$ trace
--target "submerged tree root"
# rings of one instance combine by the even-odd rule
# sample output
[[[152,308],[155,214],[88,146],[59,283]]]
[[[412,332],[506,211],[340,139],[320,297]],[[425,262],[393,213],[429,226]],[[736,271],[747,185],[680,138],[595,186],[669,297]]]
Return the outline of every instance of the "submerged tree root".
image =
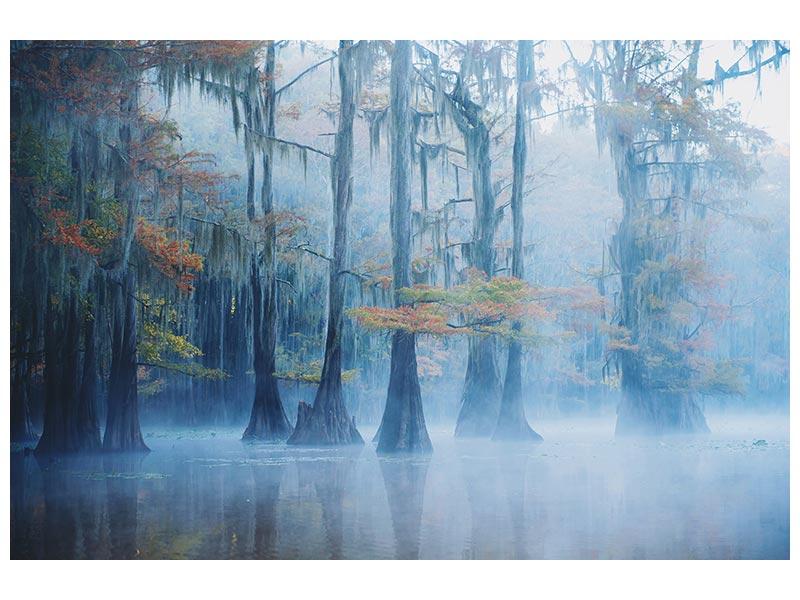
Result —
[[[361,445],[365,443],[355,424],[355,418],[346,419],[346,410],[343,414],[331,407],[327,410],[317,410],[309,404],[301,401],[298,406],[297,422],[293,433],[287,441],[288,445]]]
[[[673,394],[653,393],[646,395],[642,392],[625,394],[619,406],[615,432],[615,436],[638,435],[684,434],[708,434],[710,431],[703,413],[693,397],[682,394]]]

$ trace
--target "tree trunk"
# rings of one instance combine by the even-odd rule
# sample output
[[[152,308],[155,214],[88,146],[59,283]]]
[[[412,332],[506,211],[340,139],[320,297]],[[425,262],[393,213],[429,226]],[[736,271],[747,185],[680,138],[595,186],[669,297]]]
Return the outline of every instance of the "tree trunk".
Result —
[[[502,395],[501,380],[496,357],[496,340],[492,335],[469,338],[469,354],[461,408],[457,419],[455,437],[491,437],[497,425],[499,416],[499,407]]]
[[[120,281],[112,281],[112,290],[111,297],[114,314],[112,336],[112,358],[109,384],[107,421],[102,448],[106,451],[149,451],[143,440],[140,428],[138,413],[137,365],[136,346],[136,306],[135,302],[136,280],[135,271],[129,270]]]
[[[631,386],[626,386],[617,412],[617,420],[615,431],[616,436],[635,435],[654,435],[678,433],[709,433],[709,429],[702,411],[693,397],[689,394],[653,390],[635,389]]]
[[[96,304],[92,302],[90,293],[90,300],[86,308],[86,313],[84,317],[84,357],[82,379],[78,404],[78,425],[79,433],[83,441],[83,447],[87,450],[99,450],[102,445],[96,405],[97,387],[97,373],[98,369],[95,337]]]
[[[542,436],[532,429],[528,423],[525,413],[522,398],[522,388],[521,367],[522,349],[520,343],[514,340],[510,342],[508,352],[508,361],[501,405],[499,417],[493,437],[494,441],[509,440],[519,440],[542,441]]]
[[[116,240],[115,259],[109,266],[107,281],[111,288],[110,292],[112,323],[111,364],[108,387],[108,410],[103,442],[103,451],[149,451],[142,438],[138,415],[137,348],[136,273],[128,264],[131,246],[135,234],[139,209],[139,193],[132,166],[133,133],[138,107],[138,83],[132,76],[129,93],[120,98],[121,115],[119,129],[119,147],[116,156],[114,194],[126,212],[119,235]]]
[[[339,45],[339,76],[341,95],[341,106],[333,160],[331,165],[334,203],[334,253],[329,265],[329,311],[324,361],[321,378],[311,414],[301,423],[299,419],[294,431],[287,443],[298,445],[333,445],[364,444],[363,440],[345,406],[342,391],[341,377],[342,367],[342,346],[341,341],[344,306],[344,283],[343,272],[346,268],[348,215],[352,197],[353,124],[355,112],[356,77],[352,41],[341,41]]]
[[[468,162],[472,171],[472,184],[475,213],[473,224],[473,237],[470,246],[471,266],[484,274],[489,280],[494,276],[495,260],[494,249],[495,201],[491,180],[490,138],[488,129],[481,116],[482,109],[461,95],[453,107],[456,123],[464,137]],[[497,343],[495,337],[482,336],[469,338],[469,356],[460,412],[458,416],[455,433],[456,437],[490,437],[494,432],[498,419],[502,393],[502,384],[497,363]]]
[[[518,45],[517,60],[517,98],[515,132],[513,151],[513,172],[511,205],[513,224],[512,257],[512,277],[524,279],[523,235],[524,231],[523,200],[524,179],[527,151],[526,134],[527,105],[526,100],[527,87],[533,76],[533,49],[531,41],[520,41]],[[523,440],[541,441],[542,437],[531,428],[526,419],[522,397],[522,345],[516,340],[511,340],[509,344],[506,373],[498,421],[493,436],[494,440]],[[512,328],[515,335],[522,330],[521,322],[515,322]]]
[[[31,415],[31,403],[30,387],[32,367],[42,359],[32,355],[33,349],[40,345],[39,316],[42,312],[43,301],[47,296],[47,286],[41,286],[41,281],[47,281],[47,270],[41,257],[46,253],[34,251],[35,238],[40,226],[31,209],[25,204],[22,186],[12,180],[10,200],[10,223],[14,224],[10,229],[10,299],[11,331],[14,331],[14,349],[17,355],[13,362],[11,400],[11,442],[28,442],[36,440],[38,436],[34,430]],[[11,98],[12,122],[19,120],[20,102],[19,94],[12,91]]]
[[[649,170],[646,164],[639,164],[635,140],[628,135],[620,133],[610,137],[611,152],[615,165],[618,191],[623,201],[623,217],[613,241],[616,258],[620,272],[620,312],[619,325],[628,331],[631,349],[620,350],[621,390],[622,396],[617,413],[616,435],[709,432],[703,413],[690,393],[672,391],[653,384],[653,369],[646,364],[644,357],[647,347],[659,344],[662,339],[681,339],[681,334],[672,327],[659,328],[645,305],[647,297],[657,291],[645,288],[638,280],[647,262],[660,262],[665,255],[676,251],[674,235],[662,235],[662,246],[655,245],[651,233],[645,229],[651,210],[647,203]],[[635,82],[625,68],[625,42],[614,42],[617,75],[612,88],[616,99],[624,101],[632,96]],[[656,292],[661,300],[671,302],[679,300],[680,290],[669,291],[663,289]],[[689,377],[673,371],[669,376],[680,384]],[[698,44],[689,65],[696,73]],[[676,152],[680,156],[686,144],[678,141]],[[684,196],[688,190],[680,190]],[[678,179],[673,179],[674,187]]]
[[[59,294],[53,290],[48,303],[45,329],[45,416],[42,434],[36,449],[37,453],[64,453],[81,451],[92,447],[91,441],[85,438],[79,426],[78,409],[80,386],[79,376],[80,372],[80,310],[78,294],[74,284],[67,283],[66,290]]]
[[[26,333],[21,327],[17,332],[15,348],[18,355],[14,361],[12,385],[11,410],[11,441],[21,443],[35,441],[37,437],[32,424],[30,413],[30,406],[28,392],[28,384],[30,372],[29,366],[30,358],[25,356],[29,351],[30,345],[22,341]]]
[[[285,440],[292,430],[280,399],[275,373],[275,348],[274,305],[271,318],[268,304],[275,301],[271,293],[264,293],[266,287],[271,287],[261,276],[257,257],[253,257],[251,283],[253,294],[253,310],[255,394],[249,422],[242,439],[247,440]],[[272,328],[267,324],[272,318]]]
[[[253,294],[254,358],[254,369],[256,378],[254,401],[248,426],[243,435],[243,440],[285,440],[292,431],[281,401],[275,371],[277,295],[275,255],[276,227],[273,216],[274,206],[272,176],[272,151],[270,147],[263,152],[262,210],[267,220],[263,253],[261,263],[263,270],[259,267],[258,256],[253,257],[251,276],[251,286]],[[268,45],[265,67],[266,82],[265,87],[265,118],[268,137],[275,137],[275,91],[274,84],[275,50],[274,41]],[[251,211],[248,204],[248,213],[256,211]]]
[[[398,290],[412,286],[411,253],[412,249],[411,236],[411,144],[410,87],[412,68],[412,49],[410,41],[397,41],[392,56],[391,79],[391,105],[392,117],[391,140],[391,188],[390,192],[394,302],[395,308],[402,305]],[[385,408],[379,431],[378,453],[388,453],[401,451],[418,452],[431,452],[432,448],[424,419],[418,375],[414,333],[395,331],[392,338],[391,365],[390,378]]]

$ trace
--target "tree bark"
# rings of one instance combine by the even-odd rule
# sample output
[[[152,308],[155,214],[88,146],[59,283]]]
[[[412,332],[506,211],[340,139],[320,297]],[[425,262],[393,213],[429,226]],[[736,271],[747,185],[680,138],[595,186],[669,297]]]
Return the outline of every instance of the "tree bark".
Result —
[[[513,173],[511,203],[513,226],[512,255],[512,277],[524,279],[523,235],[524,231],[523,198],[524,178],[527,154],[526,128],[527,112],[526,96],[527,88],[533,77],[533,47],[531,41],[519,41],[517,56],[517,97],[515,131],[513,151]],[[522,397],[522,345],[516,340],[512,339],[509,343],[506,373],[498,420],[493,436],[494,440],[523,440],[541,441],[542,437],[530,427],[526,419]],[[512,325],[513,334],[521,332],[522,324],[518,321]]]
[[[29,373],[29,359],[25,357],[29,350],[29,344],[22,341],[26,332],[20,327],[17,333],[15,347],[18,355],[14,361],[11,400],[11,441],[21,443],[35,441],[37,437],[32,424],[28,391]]]
[[[131,245],[135,234],[139,209],[139,191],[134,177],[132,148],[134,124],[139,107],[138,81],[131,78],[127,95],[123,93],[120,100],[120,113],[119,138],[116,156],[114,192],[125,213],[120,233],[116,241],[117,245],[114,260],[107,275],[112,309],[112,353],[108,389],[108,410],[103,442],[103,451],[149,451],[143,440],[139,424],[138,407],[137,359],[136,354],[137,313],[135,303],[136,285],[136,272],[128,264]]]
[[[491,178],[490,138],[488,128],[482,117],[482,108],[471,101],[463,88],[460,87],[449,96],[451,110],[456,124],[464,138],[468,163],[472,171],[472,183],[475,212],[472,241],[469,247],[469,264],[490,279],[494,276],[495,260],[494,249],[495,201]],[[502,393],[502,384],[497,363],[497,341],[492,335],[469,338],[469,355],[461,406],[456,425],[455,437],[491,437],[497,424]]]
[[[652,292],[644,287],[638,280],[648,261],[660,262],[666,253],[663,248],[669,244],[670,252],[677,251],[677,239],[667,239],[663,246],[655,246],[646,226],[650,217],[648,202],[648,165],[638,160],[634,141],[629,134],[616,132],[608,137],[616,170],[618,191],[623,201],[623,218],[612,240],[620,273],[620,315],[618,324],[629,332],[631,349],[624,349],[620,351],[621,388],[622,396],[617,413],[616,435],[676,433],[705,433],[709,430],[702,412],[690,392],[678,392],[653,384],[652,370],[645,362],[643,355],[646,349],[664,339],[681,339],[681,334],[671,327],[661,330],[655,325],[645,306],[646,299]],[[633,96],[637,83],[634,76],[626,67],[626,42],[614,42],[612,93],[616,101],[625,102]],[[658,291],[659,298],[666,301],[678,301],[679,295],[662,289]],[[696,45],[688,65],[696,74],[698,45]],[[679,156],[685,150],[685,143],[678,142],[676,152]],[[677,372],[671,375],[677,380],[685,377]],[[679,181],[673,178],[673,186]]]
[[[391,161],[390,220],[392,239],[392,257],[394,300],[395,307],[402,306],[398,290],[412,286],[411,251],[412,216],[411,207],[411,151],[413,141],[411,137],[410,90],[412,67],[412,49],[410,41],[396,41],[392,57],[391,76],[391,109],[392,113],[391,142]],[[377,451],[381,453],[404,452],[431,452],[432,448],[424,419],[418,375],[414,334],[396,330],[392,335],[391,366],[390,377],[384,414],[381,423]]]
[[[42,434],[36,449],[36,453],[66,453],[92,449],[92,439],[86,437],[79,423],[79,402],[81,365],[80,358],[80,304],[77,288],[78,282],[66,283],[66,289],[61,291],[51,290],[47,311],[45,327],[45,416]],[[77,280],[77,275],[73,269],[69,279]]]
[[[264,293],[269,286],[269,279],[265,282],[258,264],[258,259],[254,256],[251,267],[252,271],[251,282],[253,297],[254,357],[255,385],[255,394],[248,425],[243,435],[242,440],[285,440],[292,430],[280,399],[275,373],[275,346],[274,307],[270,318],[268,304],[275,301],[270,293]],[[267,324],[272,319],[272,328]]]
[[[346,267],[348,217],[352,198],[353,125],[355,113],[356,77],[352,41],[341,41],[339,45],[339,76],[341,103],[338,130],[336,136],[334,157],[331,164],[334,202],[334,249],[332,259],[329,263],[329,309],[325,353],[321,378],[311,414],[301,423],[299,419],[294,431],[287,443],[296,445],[333,445],[364,444],[363,440],[345,406],[342,391],[341,377],[342,367],[342,334],[344,303],[344,273]]]
[[[502,385],[496,355],[496,339],[492,336],[470,337],[467,369],[461,407],[456,424],[455,437],[491,437],[496,427],[499,416],[499,407],[502,395]]]
[[[95,339],[96,303],[91,300],[91,293],[84,317],[84,356],[82,378],[78,404],[78,427],[84,450],[99,450],[102,445],[96,405],[98,364]]]
[[[254,400],[248,425],[243,435],[243,440],[285,440],[292,431],[281,401],[275,370],[277,295],[275,255],[276,227],[273,216],[274,208],[272,166],[272,150],[268,147],[263,153],[263,175],[261,195],[262,209],[267,220],[263,253],[260,266],[258,256],[254,255],[252,265],[251,284],[253,295],[254,357],[254,369],[256,377]],[[275,89],[274,85],[275,53],[274,41],[268,45],[265,67],[265,110],[266,132],[269,137],[275,137]]]
[[[143,440],[139,423],[138,406],[136,335],[136,305],[135,301],[136,279],[135,271],[130,269],[121,281],[114,282],[111,296],[114,313],[112,336],[112,356],[109,385],[107,422],[103,442],[103,450],[108,451],[149,451]]]

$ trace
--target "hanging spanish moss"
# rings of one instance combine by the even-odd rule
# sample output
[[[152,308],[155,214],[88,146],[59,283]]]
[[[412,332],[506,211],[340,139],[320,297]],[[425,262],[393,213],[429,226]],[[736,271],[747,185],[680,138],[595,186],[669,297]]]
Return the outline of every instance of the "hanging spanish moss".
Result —
[[[783,113],[789,42],[440,40],[244,41],[158,40],[41,40],[10,43],[10,292],[11,554],[13,558],[776,558],[788,558],[788,402],[790,386],[789,147]]]

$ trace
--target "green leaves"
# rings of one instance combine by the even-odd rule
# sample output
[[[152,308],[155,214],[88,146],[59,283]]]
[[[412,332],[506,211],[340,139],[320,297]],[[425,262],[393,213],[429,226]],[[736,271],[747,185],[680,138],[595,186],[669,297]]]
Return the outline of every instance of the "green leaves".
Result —
[[[361,327],[373,331],[403,331],[423,335],[497,335],[507,339],[514,339],[528,346],[537,346],[574,335],[571,331],[543,333],[537,329],[545,323],[555,321],[560,312],[574,316],[573,321],[590,313],[594,314],[603,305],[593,288],[537,288],[523,280],[509,277],[496,277],[490,280],[477,271],[471,271],[465,283],[450,289],[437,288],[420,285],[399,290],[400,299],[405,305],[395,308],[364,306],[349,310],[347,314],[356,320]]]

